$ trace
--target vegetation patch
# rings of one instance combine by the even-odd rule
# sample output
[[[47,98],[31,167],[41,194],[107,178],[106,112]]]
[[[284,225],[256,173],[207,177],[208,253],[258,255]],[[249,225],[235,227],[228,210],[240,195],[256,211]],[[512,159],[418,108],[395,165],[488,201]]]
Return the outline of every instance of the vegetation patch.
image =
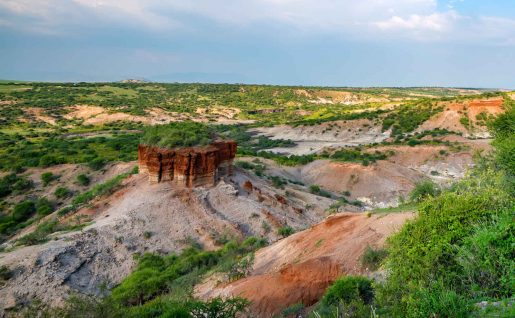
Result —
[[[204,146],[211,143],[215,139],[214,131],[207,125],[201,123],[191,122],[176,122],[165,125],[159,125],[151,126],[145,129],[145,132],[141,139],[141,143],[146,145],[167,148],[183,147],[200,146]]]

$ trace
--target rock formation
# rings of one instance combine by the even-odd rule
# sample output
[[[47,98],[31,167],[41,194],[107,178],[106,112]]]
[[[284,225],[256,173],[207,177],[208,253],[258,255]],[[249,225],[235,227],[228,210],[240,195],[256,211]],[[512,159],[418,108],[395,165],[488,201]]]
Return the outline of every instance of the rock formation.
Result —
[[[176,148],[171,149],[155,147],[144,145],[139,145],[138,150],[138,158],[140,173],[148,173],[150,183],[156,183],[168,181],[174,184],[189,187],[207,185],[214,185],[221,176],[232,175],[232,162],[236,154],[237,144],[235,141],[216,141],[207,146]]]

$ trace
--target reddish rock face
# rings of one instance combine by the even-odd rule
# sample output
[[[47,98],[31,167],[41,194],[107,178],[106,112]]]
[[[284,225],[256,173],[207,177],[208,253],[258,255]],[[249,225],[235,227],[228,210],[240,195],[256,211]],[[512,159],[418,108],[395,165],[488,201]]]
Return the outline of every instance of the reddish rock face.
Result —
[[[138,145],[138,157],[140,173],[148,173],[150,182],[155,183],[167,181],[188,187],[206,185],[212,185],[217,181],[220,176],[232,175],[232,162],[236,154],[237,143],[233,141],[216,141],[209,145],[202,147],[193,147],[169,149],[142,145]]]

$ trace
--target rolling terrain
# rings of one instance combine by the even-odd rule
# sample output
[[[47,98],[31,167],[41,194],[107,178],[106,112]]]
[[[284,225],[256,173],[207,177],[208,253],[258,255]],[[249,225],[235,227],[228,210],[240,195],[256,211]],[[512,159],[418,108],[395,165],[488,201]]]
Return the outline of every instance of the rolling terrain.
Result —
[[[499,133],[492,134],[492,122],[510,112],[513,94],[475,89],[434,88],[335,88],[238,85],[131,83],[23,83],[0,83],[0,269],[0,314],[7,316],[22,316],[34,308],[38,310],[67,306],[71,294],[109,300],[110,294],[128,316],[139,316],[138,308],[156,305],[155,300],[200,299],[207,302],[219,296],[246,298],[252,316],[268,317],[300,303],[305,313],[319,308],[327,288],[344,275],[361,275],[385,283],[389,269],[383,259],[368,267],[362,259],[369,249],[381,251],[388,247],[387,238],[407,230],[402,226],[418,218],[418,210],[429,211],[431,202],[471,180],[471,174],[485,164],[476,158],[497,156]],[[202,123],[224,138],[239,142],[233,174],[211,187],[180,188],[167,183],[150,184],[147,177],[137,169],[137,146],[149,126],[188,121]],[[217,258],[189,269],[145,296],[120,296],[126,286],[150,256],[188,255]],[[483,299],[500,299],[502,294],[491,294]],[[513,202],[502,197],[500,207]],[[392,247],[392,259],[398,255]]]

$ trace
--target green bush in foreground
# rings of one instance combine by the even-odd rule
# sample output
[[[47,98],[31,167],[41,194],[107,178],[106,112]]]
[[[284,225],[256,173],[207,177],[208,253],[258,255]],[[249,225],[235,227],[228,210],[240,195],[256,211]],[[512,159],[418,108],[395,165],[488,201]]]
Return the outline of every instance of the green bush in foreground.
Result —
[[[309,317],[346,317],[367,318],[372,316],[374,296],[374,290],[371,280],[365,277],[359,276],[345,276],[336,280],[326,291],[321,301]]]
[[[332,284],[327,290],[322,300],[322,304],[329,305],[336,304],[340,301],[346,303],[350,303],[351,301],[360,300],[368,304],[372,302],[374,297],[374,293],[371,280],[360,276],[346,276],[339,279]]]
[[[406,313],[405,317],[410,318],[444,317],[462,318],[469,317],[469,312],[472,310],[471,305],[467,299],[461,295],[450,289],[445,288],[442,283],[438,283],[426,288],[422,288],[417,290],[407,298]]]
[[[505,218],[513,218],[513,202],[506,191],[507,187],[503,173],[482,166],[472,174],[438,197],[426,199],[419,207],[419,216],[406,224],[399,233],[389,238],[389,255],[386,266],[390,273],[388,280],[379,293],[383,307],[400,316],[417,316],[413,314],[413,304],[420,303],[425,295],[433,290],[438,281],[438,294],[434,295],[433,301],[440,299],[446,302],[451,295],[456,302],[463,298],[471,300],[483,296],[496,296],[511,297],[514,291],[506,286],[511,282],[507,275],[513,274],[513,257],[509,257],[503,242],[494,245],[490,236],[474,239],[478,234],[478,225],[494,222],[500,226],[507,223],[497,223]],[[513,233],[513,229],[505,228],[497,234],[490,229],[486,230],[493,237],[505,238]],[[499,287],[503,292],[499,294]]]

